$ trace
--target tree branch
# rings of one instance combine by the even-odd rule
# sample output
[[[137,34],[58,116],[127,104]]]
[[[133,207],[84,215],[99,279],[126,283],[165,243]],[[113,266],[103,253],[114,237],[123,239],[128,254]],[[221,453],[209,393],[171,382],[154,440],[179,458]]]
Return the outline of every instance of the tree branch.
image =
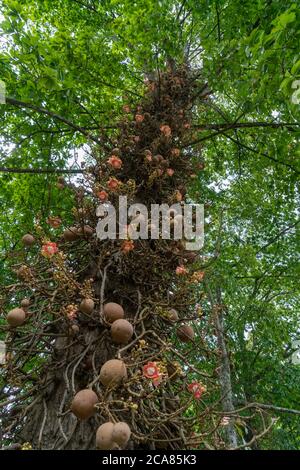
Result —
[[[283,229],[274,237],[267,243],[260,248],[256,253],[256,255],[258,254],[268,247],[274,243],[283,235],[291,229],[296,227],[300,222],[300,220],[297,220],[295,223]]]
[[[253,153],[263,156],[268,159],[276,163],[287,167],[294,171],[297,175],[300,174],[300,172],[294,167],[288,163],[278,160],[271,156],[263,152],[258,151],[255,149],[241,142],[240,142],[228,135],[224,134],[225,138],[226,137],[238,145],[248,150]]]
[[[22,108],[27,108],[37,112],[51,117],[65,124],[69,127],[79,132],[89,139],[97,143],[99,143],[98,137],[93,136],[83,127],[77,125],[60,115],[56,113],[30,103],[25,102],[14,99],[15,98],[6,97],[6,103]]]
[[[208,124],[204,123],[191,126],[196,129],[204,129],[221,130],[225,130],[241,128],[265,127],[278,128],[283,128],[285,127],[290,128],[299,127],[300,123],[296,122],[294,123],[282,122],[278,123],[274,122],[242,122],[240,123],[237,122],[233,123],[222,123]]]
[[[288,413],[293,414],[300,415],[300,410],[293,409],[289,408],[281,407],[269,404],[263,404],[254,402],[246,405],[243,408],[237,409],[234,411],[237,413],[248,408],[256,408],[273,410],[279,412]]]
[[[30,169],[10,168],[0,167],[0,172],[5,173],[26,174],[83,174],[86,170],[78,169]]]

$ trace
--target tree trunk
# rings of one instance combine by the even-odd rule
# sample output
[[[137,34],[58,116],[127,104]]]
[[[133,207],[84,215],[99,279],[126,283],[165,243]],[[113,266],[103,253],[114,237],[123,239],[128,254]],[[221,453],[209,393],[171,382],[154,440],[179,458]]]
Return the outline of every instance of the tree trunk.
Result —
[[[231,371],[229,358],[225,339],[224,326],[224,310],[221,304],[221,293],[218,289],[217,295],[218,307],[215,312],[215,322],[218,345],[220,356],[219,378],[220,380],[222,400],[222,406],[224,413],[230,413],[234,412],[233,397],[231,378]],[[229,448],[235,448],[237,445],[237,437],[234,425],[234,418],[230,418],[229,425],[225,426],[226,440]]]
[[[129,232],[127,239],[98,239],[95,233],[99,221],[96,215],[100,203],[99,192],[112,202],[118,214],[119,194],[128,197],[128,202],[142,201],[148,211],[147,226],[151,220],[151,205],[164,203],[173,204],[184,200],[194,162],[184,150],[190,141],[191,113],[193,102],[194,80],[187,69],[183,67],[176,72],[162,72],[155,81],[149,80],[144,100],[130,112],[133,118],[122,115],[118,124],[118,133],[113,139],[107,135],[105,156],[102,148],[96,148],[97,164],[87,175],[94,191],[85,191],[85,187],[72,187],[74,198],[74,227],[66,231],[70,236],[47,242],[39,232],[36,236],[40,245],[36,258],[28,258],[27,265],[21,265],[16,274],[21,281],[18,285],[20,300],[28,291],[31,297],[24,327],[12,331],[9,343],[11,357],[6,371],[9,384],[6,395],[17,394],[14,406],[5,408],[5,432],[10,440],[30,443],[34,449],[94,449],[96,429],[105,422],[125,422],[131,430],[130,448],[145,449],[165,448],[172,450],[185,448],[189,437],[193,431],[194,423],[185,416],[193,398],[186,391],[190,366],[179,353],[177,344],[171,346],[176,326],[170,316],[170,310],[175,308],[178,319],[187,322],[187,313],[194,301],[192,284],[187,280],[179,282],[177,269],[188,263],[185,246],[181,240],[147,239],[131,240]],[[103,314],[103,305],[107,302],[118,303],[133,330],[132,341],[125,345],[114,344],[109,323]],[[85,421],[78,421],[70,410],[71,401],[76,393],[87,388],[92,389],[98,397],[97,414]],[[99,379],[100,368],[110,359],[122,360],[128,377],[115,387],[104,386]],[[82,299],[92,299],[94,306],[88,316],[81,311]],[[118,220],[117,229],[129,223],[127,213],[124,221]],[[48,245],[56,251],[49,254]],[[110,447],[117,443],[109,442]]]

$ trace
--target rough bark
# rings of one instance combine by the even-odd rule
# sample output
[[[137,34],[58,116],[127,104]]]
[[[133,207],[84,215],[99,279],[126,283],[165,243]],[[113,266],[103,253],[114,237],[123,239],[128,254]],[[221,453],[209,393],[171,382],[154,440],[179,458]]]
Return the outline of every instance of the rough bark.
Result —
[[[221,387],[222,407],[224,413],[233,413],[235,408],[234,407],[232,386],[231,379],[231,370],[229,357],[226,343],[224,327],[224,310],[221,305],[221,293],[218,289],[217,296],[218,304],[219,308],[216,309],[215,316],[215,324],[220,357],[219,378]],[[228,425],[225,428],[227,445],[231,448],[235,448],[237,445],[237,436],[234,425],[234,418],[231,418]]]

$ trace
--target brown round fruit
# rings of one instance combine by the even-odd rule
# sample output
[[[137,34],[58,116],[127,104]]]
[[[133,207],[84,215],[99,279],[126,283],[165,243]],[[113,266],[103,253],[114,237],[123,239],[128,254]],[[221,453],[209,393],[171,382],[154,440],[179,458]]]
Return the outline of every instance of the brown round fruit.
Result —
[[[71,404],[71,410],[75,416],[79,419],[84,420],[89,418],[95,414],[96,412],[94,405],[98,403],[98,398],[96,394],[93,390],[89,389],[85,389],[80,391],[75,395]]]
[[[101,450],[110,450],[113,446],[113,441],[112,437],[114,426],[115,425],[111,422],[107,422],[103,424],[97,429],[96,436],[96,447]]]
[[[193,340],[194,338],[194,332],[193,328],[189,325],[181,325],[177,330],[177,335],[179,339],[183,342],[188,342]]]
[[[65,240],[66,241],[74,241],[78,239],[79,237],[78,228],[76,227],[71,227],[67,229],[63,232],[63,236]]]
[[[73,324],[70,329],[70,332],[71,336],[74,336],[78,334],[80,330],[79,325],[75,324]]]
[[[129,440],[131,435],[131,431],[130,428],[127,423],[123,422],[119,422],[115,424],[114,425],[112,435],[113,442],[117,443],[120,447],[125,447],[127,444]]]
[[[26,315],[23,309],[19,308],[14,308],[8,313],[6,319],[10,326],[15,327],[22,325],[24,323]]]
[[[100,379],[101,383],[105,386],[111,386],[120,385],[120,384],[124,378],[127,378],[127,371],[125,363],[121,360],[113,359],[106,362],[102,367],[100,371]]]
[[[22,237],[22,241],[25,246],[31,246],[35,243],[35,239],[31,234],[27,234]]]
[[[23,265],[15,271],[18,278],[22,280],[26,278],[29,273],[30,275],[30,268],[29,268],[25,265]]]
[[[28,308],[30,304],[30,300],[27,298],[23,298],[25,299],[22,299],[21,303],[21,307],[24,308]]]
[[[110,303],[105,304],[103,310],[104,315],[106,320],[110,323],[112,323],[117,320],[120,319],[124,318],[124,310],[122,306],[118,304],[113,302],[108,302]]]
[[[126,344],[129,342],[133,335],[133,327],[131,323],[124,319],[119,319],[115,321],[114,321],[111,327],[111,334],[113,342],[119,344]]]
[[[179,316],[177,311],[174,309],[169,309],[168,312],[168,317],[167,317],[170,321],[174,322],[179,320]]]
[[[84,226],[79,228],[78,231],[79,236],[82,236],[89,237],[93,235],[94,231],[89,225],[84,225]]]
[[[94,309],[94,305],[95,305],[93,300],[89,298],[86,298],[82,300],[80,304],[80,308],[81,312],[85,313],[86,314],[91,314]]]

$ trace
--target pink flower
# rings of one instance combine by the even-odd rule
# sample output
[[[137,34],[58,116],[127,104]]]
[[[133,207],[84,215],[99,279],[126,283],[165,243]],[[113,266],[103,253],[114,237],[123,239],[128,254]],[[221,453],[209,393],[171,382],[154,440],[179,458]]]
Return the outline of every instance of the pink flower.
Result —
[[[188,389],[192,394],[193,392],[194,398],[195,398],[199,400],[201,397],[203,392],[206,391],[206,387],[201,384],[202,383],[196,382],[192,382],[192,383],[188,385]]]
[[[55,242],[47,242],[42,246],[41,253],[44,256],[48,258],[52,257],[54,254],[58,252],[58,248]]]
[[[147,160],[147,161],[151,162],[152,160],[152,154],[150,150],[145,150],[144,154]]]
[[[157,366],[156,362],[148,362],[147,364],[143,366],[143,374],[146,378],[153,379],[155,380],[160,378],[161,376],[161,375]]]
[[[97,197],[103,202],[107,200],[108,196],[108,193],[104,190],[102,190],[97,193]]]
[[[71,304],[66,307],[66,314],[67,318],[71,321],[75,320],[77,316],[78,310],[76,306]]]
[[[183,266],[181,265],[177,267],[176,270],[176,275],[180,276],[181,275],[183,276],[187,274],[188,272],[188,270]]]
[[[112,166],[115,169],[120,169],[122,166],[122,161],[118,156],[114,155],[112,155],[108,160],[108,164]]]
[[[62,221],[61,220],[59,217],[49,217],[47,220],[47,222],[50,226],[54,228],[58,228],[60,225]]]
[[[134,248],[134,242],[131,240],[125,240],[122,244],[121,249],[123,253],[127,253],[133,250]]]
[[[191,280],[193,282],[201,282],[203,279],[205,275],[205,272],[203,271],[197,271],[193,273]]]
[[[144,120],[144,115],[140,114],[136,114],[135,117],[135,119],[137,123],[142,123]]]
[[[176,190],[175,193],[175,197],[177,201],[177,202],[181,202],[183,198],[182,193],[178,190]]]
[[[124,105],[123,108],[123,112],[128,114],[129,113],[131,112],[130,107],[128,104],[126,105]]]
[[[172,175],[173,177],[174,172],[175,171],[171,168],[168,168],[166,171],[167,175],[171,177]]]
[[[115,178],[109,178],[107,185],[109,189],[113,191],[119,187],[120,183],[120,181]]]
[[[76,319],[77,315],[77,314],[74,310],[73,312],[69,312],[68,311],[67,316],[69,320],[73,320]]]
[[[161,131],[164,136],[169,137],[171,136],[171,130],[170,126],[166,125],[161,125],[160,128]]]
[[[178,157],[180,154],[180,149],[176,148],[173,148],[171,151],[171,155],[174,157]]]

